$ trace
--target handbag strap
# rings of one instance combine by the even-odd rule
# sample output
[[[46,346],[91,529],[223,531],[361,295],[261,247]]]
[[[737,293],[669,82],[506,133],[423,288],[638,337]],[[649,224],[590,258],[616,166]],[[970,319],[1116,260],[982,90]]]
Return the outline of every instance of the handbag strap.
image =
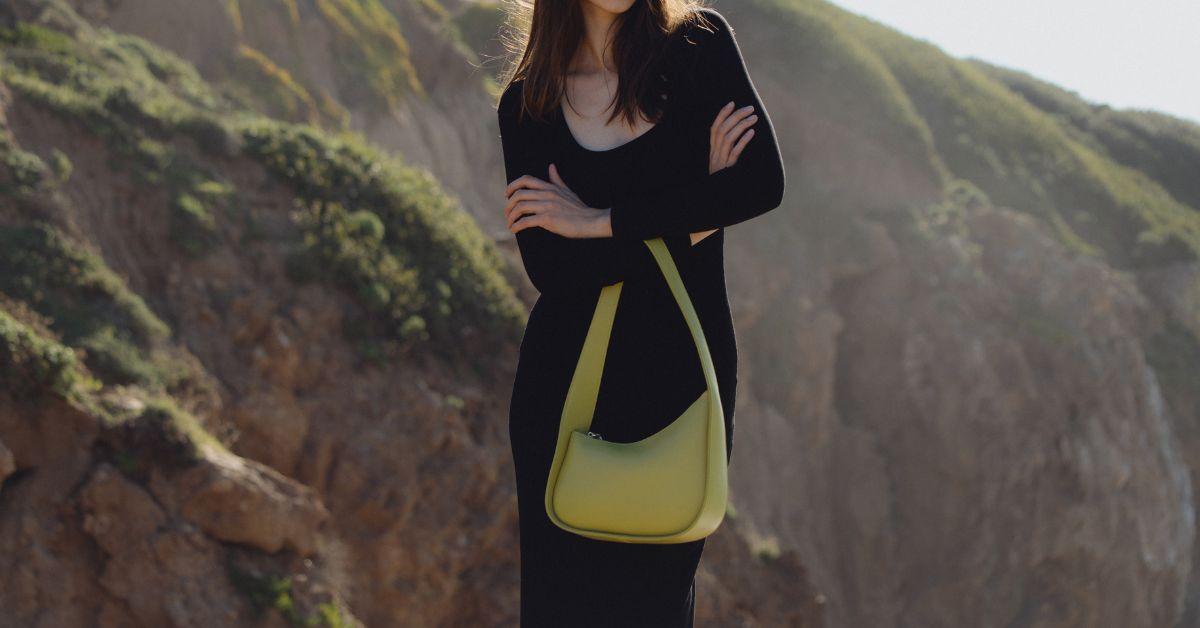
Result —
[[[560,436],[564,436],[575,430],[588,431],[593,419],[606,355],[618,301],[623,281],[603,287],[567,393],[560,425]],[[716,373],[700,321],[670,252],[662,237],[645,240],[662,272],[692,334],[711,399],[715,401],[719,399]]]

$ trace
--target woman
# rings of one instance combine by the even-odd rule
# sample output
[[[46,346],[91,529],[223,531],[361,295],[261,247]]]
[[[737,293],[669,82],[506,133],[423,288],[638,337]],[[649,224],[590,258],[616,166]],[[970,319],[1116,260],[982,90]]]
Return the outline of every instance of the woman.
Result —
[[[505,211],[528,276],[539,293],[522,340],[510,408],[509,426],[517,485],[520,527],[521,625],[525,627],[691,627],[695,605],[695,576],[705,539],[679,544],[636,544],[594,540],[557,528],[544,510],[544,494],[566,392],[602,287],[623,280],[592,429],[610,442],[633,442],[669,425],[706,387],[695,346],[679,307],[644,240],[661,236],[670,250],[702,324],[714,363],[726,422],[727,454],[732,453],[737,351],[724,278],[724,229],[779,207],[784,189],[784,169],[774,130],[748,74],[731,27],[719,12],[687,0],[534,0],[528,42],[501,97],[498,112],[508,184]]]

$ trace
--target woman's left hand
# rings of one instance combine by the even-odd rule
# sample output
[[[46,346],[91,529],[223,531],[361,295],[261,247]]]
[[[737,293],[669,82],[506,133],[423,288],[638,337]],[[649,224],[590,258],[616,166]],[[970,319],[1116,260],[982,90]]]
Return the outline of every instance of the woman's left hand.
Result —
[[[563,236],[572,238],[611,237],[612,233],[607,210],[588,207],[563,181],[553,163],[549,165],[550,180],[546,181],[530,175],[524,175],[511,182],[505,191],[508,201],[505,207],[509,230],[515,233],[527,227],[538,226]]]

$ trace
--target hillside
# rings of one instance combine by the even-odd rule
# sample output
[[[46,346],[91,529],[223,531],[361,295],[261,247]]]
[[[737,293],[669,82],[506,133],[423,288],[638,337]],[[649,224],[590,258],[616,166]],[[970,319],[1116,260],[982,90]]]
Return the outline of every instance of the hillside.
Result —
[[[1151,112],[1115,111],[1017,73],[947,56],[935,47],[821,1],[754,0],[719,5],[736,29],[782,140],[790,185],[783,210],[730,233],[731,287],[748,382],[739,448],[757,453],[735,463],[735,484],[752,503],[741,506],[805,557],[815,584],[829,600],[827,617],[833,626],[973,625],[986,626],[1189,626],[1200,616],[1194,520],[1200,402],[1200,266],[1196,261],[1199,212],[1194,196],[1197,125]],[[749,491],[754,486],[788,486],[787,491]]]
[[[500,16],[498,4],[458,6],[433,0],[305,0],[193,2],[189,0],[69,0],[82,17],[92,22],[146,39],[172,51],[193,64],[204,78],[246,107],[288,121],[307,122],[332,130],[351,129],[378,145],[404,155],[411,165],[426,168],[469,209],[495,205],[494,184],[479,172],[499,173],[502,166],[495,144],[494,123],[486,114],[492,102],[488,59],[500,53],[493,44],[484,52],[469,45],[493,38]],[[504,233],[504,221],[490,217],[481,223],[486,233]]]

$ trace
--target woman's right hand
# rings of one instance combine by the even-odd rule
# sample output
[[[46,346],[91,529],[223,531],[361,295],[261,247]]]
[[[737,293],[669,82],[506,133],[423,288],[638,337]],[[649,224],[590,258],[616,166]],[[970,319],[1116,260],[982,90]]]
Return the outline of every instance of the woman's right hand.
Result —
[[[718,113],[710,129],[710,147],[709,174],[730,166],[734,165],[748,142],[754,135],[754,129],[749,129],[759,118],[753,113],[753,104],[734,110],[734,102],[730,101]],[[713,229],[708,231],[692,233],[691,236],[693,245],[717,230]]]

